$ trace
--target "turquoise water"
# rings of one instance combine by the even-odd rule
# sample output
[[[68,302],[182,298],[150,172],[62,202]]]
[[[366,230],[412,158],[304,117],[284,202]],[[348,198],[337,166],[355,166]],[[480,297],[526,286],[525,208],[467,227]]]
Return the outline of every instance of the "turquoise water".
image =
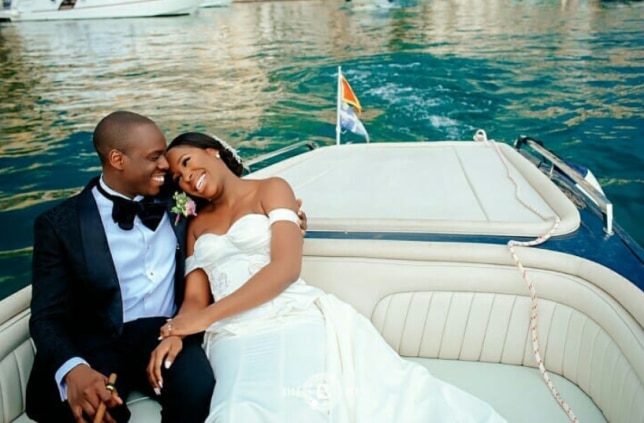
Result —
[[[91,131],[101,117],[116,109],[130,109],[154,118],[169,138],[185,130],[200,130],[222,135],[249,157],[304,139],[332,145],[335,135],[335,71],[340,64],[364,107],[363,121],[374,141],[398,141],[471,139],[477,128],[485,129],[490,138],[509,143],[522,133],[542,140],[560,156],[591,168],[615,206],[616,220],[644,245],[644,182],[644,2],[543,1],[402,1],[402,7],[381,10],[367,0],[325,1],[235,3],[227,8],[202,9],[197,15],[171,18],[9,23],[0,23],[0,258],[0,298],[29,282],[33,218],[63,198],[78,191],[100,168],[91,145]]]

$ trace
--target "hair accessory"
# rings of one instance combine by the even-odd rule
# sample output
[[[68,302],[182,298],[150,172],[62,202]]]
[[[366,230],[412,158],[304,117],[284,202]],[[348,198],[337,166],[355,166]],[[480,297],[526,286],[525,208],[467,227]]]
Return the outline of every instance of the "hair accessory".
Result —
[[[242,163],[242,159],[241,158],[235,149],[222,139],[214,135],[211,137],[221,144],[224,149],[231,153],[231,154],[236,161],[241,164]]]

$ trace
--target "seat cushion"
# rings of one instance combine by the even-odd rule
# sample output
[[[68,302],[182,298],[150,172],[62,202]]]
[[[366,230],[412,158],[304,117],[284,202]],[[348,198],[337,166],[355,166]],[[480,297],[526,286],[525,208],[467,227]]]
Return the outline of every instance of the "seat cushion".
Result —
[[[411,361],[419,363],[428,369],[433,375],[466,391],[489,403],[504,417],[510,422],[533,423],[569,423],[570,419],[552,396],[538,369],[530,367],[515,365],[469,361],[406,357]],[[565,378],[551,374],[551,379],[563,398],[568,403],[579,420],[585,423],[607,423],[606,419],[591,399],[578,387]]]
[[[128,405],[132,414],[130,422],[161,422],[161,407],[158,402],[137,392],[133,392],[128,398]]]

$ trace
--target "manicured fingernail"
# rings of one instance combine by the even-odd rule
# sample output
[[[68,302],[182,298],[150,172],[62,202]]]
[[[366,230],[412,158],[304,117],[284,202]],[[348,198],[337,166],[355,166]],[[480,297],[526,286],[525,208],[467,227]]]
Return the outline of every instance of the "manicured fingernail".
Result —
[[[158,339],[160,341],[164,338],[161,336],[159,336]]]
[[[161,394],[161,392],[159,388],[154,388],[154,391],[157,396],[160,396]]]
[[[166,360],[164,364],[165,368],[168,369],[169,369],[172,364],[172,362],[168,360]]]
[[[163,382],[164,381],[160,380],[158,382],[160,388],[163,388]]]

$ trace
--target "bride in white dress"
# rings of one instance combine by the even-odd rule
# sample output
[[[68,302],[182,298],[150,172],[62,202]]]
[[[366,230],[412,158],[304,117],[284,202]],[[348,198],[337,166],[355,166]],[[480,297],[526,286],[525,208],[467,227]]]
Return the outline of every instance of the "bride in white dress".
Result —
[[[181,189],[191,196],[209,201],[189,223],[187,239],[189,257],[186,261],[186,298],[177,316],[161,328],[161,336],[169,339],[205,331],[204,346],[217,380],[207,422],[253,423],[258,422],[410,423],[421,422],[505,422],[491,406],[479,399],[434,377],[423,367],[400,358],[365,317],[337,298],[305,283],[300,277],[303,242],[296,213],[298,207],[291,187],[283,179],[247,180],[239,178],[242,168],[238,156],[227,144],[203,134],[189,133],[178,136],[169,146],[167,152],[171,174]]]

